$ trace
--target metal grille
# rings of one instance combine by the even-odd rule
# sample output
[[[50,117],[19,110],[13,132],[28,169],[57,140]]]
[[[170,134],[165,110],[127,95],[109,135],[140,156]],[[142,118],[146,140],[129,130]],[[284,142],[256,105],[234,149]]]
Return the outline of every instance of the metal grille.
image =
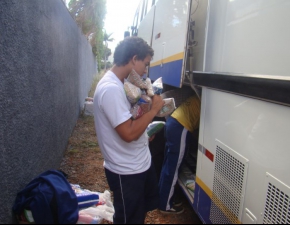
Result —
[[[263,224],[290,224],[290,201],[289,196],[282,191],[271,183],[268,184],[268,189],[266,199],[266,203],[264,213]]]
[[[226,151],[217,145],[216,152],[215,170],[214,174],[213,193],[213,203],[211,206],[210,218],[213,223],[238,223],[241,216],[241,201],[243,198],[243,186],[245,174],[245,164],[229,153],[231,151]]]

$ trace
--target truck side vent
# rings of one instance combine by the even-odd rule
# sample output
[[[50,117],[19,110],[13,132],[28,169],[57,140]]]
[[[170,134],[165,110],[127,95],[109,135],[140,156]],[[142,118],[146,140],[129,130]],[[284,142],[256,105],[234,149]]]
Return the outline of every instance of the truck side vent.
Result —
[[[268,183],[268,189],[266,199],[266,203],[265,207],[264,212],[263,224],[290,224],[290,200],[289,195],[288,195],[282,191],[276,186],[271,183]]]
[[[210,213],[210,219],[212,223],[224,223],[222,224],[233,223],[235,224],[242,220],[241,219],[245,187],[245,182],[247,174],[248,160],[238,154],[237,153],[221,143],[218,143],[216,150],[216,156],[214,176],[213,189],[212,203]]]

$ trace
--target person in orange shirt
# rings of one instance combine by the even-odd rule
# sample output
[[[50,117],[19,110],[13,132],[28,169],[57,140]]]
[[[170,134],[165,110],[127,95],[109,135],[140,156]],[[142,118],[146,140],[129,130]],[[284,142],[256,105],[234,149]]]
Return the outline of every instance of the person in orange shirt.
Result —
[[[199,127],[200,114],[200,110],[201,106],[200,100],[196,95],[191,97],[190,97],[179,106],[171,115],[166,121],[165,132],[166,143],[164,159],[159,182],[159,193],[160,197],[159,210],[161,213],[170,214],[179,214],[185,210],[177,204],[174,204],[174,196],[173,198],[176,183],[178,178],[178,171],[183,159],[187,145],[194,137],[193,134],[195,130]]]

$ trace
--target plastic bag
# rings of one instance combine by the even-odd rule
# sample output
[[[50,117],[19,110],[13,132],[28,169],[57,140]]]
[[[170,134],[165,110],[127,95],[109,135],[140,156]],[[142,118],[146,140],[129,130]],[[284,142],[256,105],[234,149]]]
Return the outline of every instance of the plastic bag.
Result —
[[[91,97],[87,97],[86,96],[85,101],[93,102],[93,98]]]
[[[135,104],[141,97],[141,95],[142,93],[140,88],[139,88],[127,81],[125,81],[124,85],[124,89],[128,100],[131,104]]]
[[[132,118],[135,120],[141,117],[144,113],[140,105],[138,104],[136,104],[131,108],[130,113],[132,114]]]
[[[187,180],[186,182],[186,186],[189,190],[194,191],[195,189],[195,181],[193,180]]]
[[[141,88],[142,89],[147,89],[147,85],[146,81],[143,81],[140,75],[133,69],[129,75],[127,79],[127,81],[136,86],[137,87]]]
[[[155,121],[151,123],[150,123],[147,128],[146,131],[149,138],[150,138],[157,133],[160,132],[165,125],[165,122],[161,121]]]
[[[93,101],[86,101],[84,104],[84,114],[88,116],[94,116],[94,105]]]
[[[152,86],[154,94],[160,95],[161,94],[163,90],[163,86],[162,77],[158,78],[152,85]]]
[[[169,115],[174,111],[176,107],[175,108],[175,103],[174,98],[165,98],[167,99],[163,99],[165,103],[165,104],[162,108],[158,113],[156,116],[157,117],[165,117]]]
[[[152,102],[152,100],[149,96],[142,94],[141,97],[138,102],[141,103],[147,103],[151,104]]]
[[[147,90],[143,89],[141,89],[141,93],[143,93],[140,95],[146,95],[147,97]],[[149,97],[149,96],[148,95],[148,97]]]
[[[153,97],[154,95],[154,93],[152,85],[150,78],[148,78],[145,80],[147,87],[147,94],[149,97]]]
[[[143,115],[148,112],[149,112],[151,108],[151,104],[149,103],[140,103],[139,106],[140,106],[143,113]]]
[[[111,200],[111,194],[110,192],[106,190],[104,193],[100,193],[99,195],[100,197],[100,202],[101,202],[106,205],[114,210],[113,204]]]
[[[77,223],[78,224],[101,224],[103,219],[101,217],[97,216],[92,216],[85,213],[81,211],[79,213],[79,217]]]
[[[144,101],[144,98],[140,98],[140,99],[130,110],[131,115],[132,113],[132,118],[135,120],[139,118],[146,113],[150,111],[151,107],[151,103],[147,103],[145,99]]]
[[[101,193],[99,194],[100,198],[100,202],[103,202],[103,204],[101,205],[91,207],[84,209],[79,212],[80,215],[88,215],[94,218],[101,218],[106,220],[110,222],[113,222],[113,216],[115,212],[113,204],[111,200],[111,196],[110,192],[106,190],[104,193]],[[91,192],[94,193],[96,192]]]
[[[90,217],[95,219],[93,220],[101,221],[101,219],[104,219],[110,222],[113,222],[113,218],[114,212],[115,214],[114,208],[110,207],[106,205],[102,205],[98,206],[90,207],[80,211],[79,214],[80,215],[86,215],[86,217]],[[85,218],[88,219],[90,218]]]

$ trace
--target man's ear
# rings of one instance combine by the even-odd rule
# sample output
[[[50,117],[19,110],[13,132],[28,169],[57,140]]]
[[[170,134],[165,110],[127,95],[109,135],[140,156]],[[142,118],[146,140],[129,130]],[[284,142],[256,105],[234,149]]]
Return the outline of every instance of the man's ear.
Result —
[[[134,64],[135,66],[137,59],[137,55],[134,55],[132,59],[133,66]]]

